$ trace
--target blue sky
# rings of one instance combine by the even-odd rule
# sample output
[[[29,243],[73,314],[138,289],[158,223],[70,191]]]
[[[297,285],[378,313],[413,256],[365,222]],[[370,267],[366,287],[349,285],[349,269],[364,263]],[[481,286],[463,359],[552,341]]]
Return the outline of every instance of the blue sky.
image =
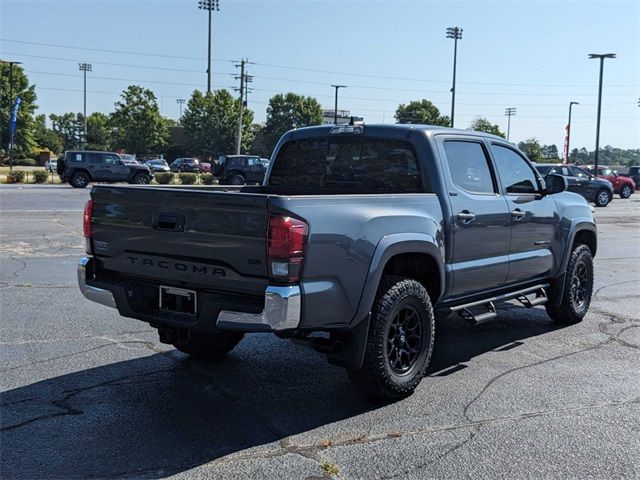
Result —
[[[506,130],[505,107],[517,107],[517,115],[511,119],[511,140],[516,142],[531,136],[562,149],[569,101],[581,102],[573,111],[572,147],[594,148],[598,74],[598,61],[586,59],[588,53],[616,52],[618,57],[605,63],[601,144],[640,149],[640,2],[538,1],[340,1],[220,0],[220,11],[213,14],[213,88],[227,88],[237,85],[233,61],[243,57],[254,63],[247,68],[254,79],[248,101],[257,121],[264,121],[268,99],[276,93],[291,91],[316,97],[324,107],[333,108],[333,83],[348,85],[340,94],[340,107],[364,117],[367,123],[392,122],[398,104],[424,98],[431,100],[447,115],[450,110],[450,95],[453,41],[444,37],[446,27],[458,25],[465,30],[458,51],[458,79],[456,99],[456,127],[466,128],[476,115],[484,116]],[[63,1],[0,0],[0,55],[1,59],[22,61],[31,81],[36,84],[41,114],[82,111],[82,79],[76,63],[84,61],[94,64],[88,79],[88,111],[111,112],[120,92],[129,84],[139,84],[154,90],[164,116],[178,118],[177,98],[188,98],[195,88],[206,90],[207,14],[197,8],[197,0]]]

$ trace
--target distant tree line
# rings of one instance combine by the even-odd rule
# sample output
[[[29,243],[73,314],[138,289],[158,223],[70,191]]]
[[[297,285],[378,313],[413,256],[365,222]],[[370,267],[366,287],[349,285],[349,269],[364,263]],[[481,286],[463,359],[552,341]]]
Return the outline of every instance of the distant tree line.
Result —
[[[213,159],[222,154],[235,152],[238,124],[241,102],[225,89],[206,94],[196,89],[192,94],[178,123],[161,115],[156,96],[151,90],[132,84],[123,91],[113,111],[108,114],[95,112],[87,116],[87,131],[84,139],[84,114],[71,112],[49,115],[35,114],[37,97],[34,85],[30,84],[21,66],[13,66],[13,86],[14,98],[20,94],[22,101],[19,109],[14,146],[15,157],[34,157],[44,149],[57,154],[70,149],[116,150],[139,155],[165,154],[169,157],[189,155]],[[243,107],[241,152],[249,152],[262,156],[269,156],[281,135],[290,129],[322,124],[322,108],[317,99],[289,92],[275,95],[268,102],[265,125],[254,124],[254,111]],[[450,126],[450,117],[444,114],[427,98],[398,105],[394,116],[398,124],[407,123]],[[9,100],[9,66],[2,62],[0,70],[0,157],[6,154],[9,118],[11,107]],[[533,161],[551,162],[560,161],[557,145],[541,145],[537,139],[529,138],[517,145]],[[626,150],[605,146],[600,153],[599,160],[601,164],[640,164],[640,150]],[[478,117],[469,125],[469,129],[490,133],[505,138],[505,133],[495,124],[491,124],[485,117]],[[592,163],[594,153],[582,148],[571,150],[571,162]],[[181,135],[170,135],[172,130],[181,130]]]

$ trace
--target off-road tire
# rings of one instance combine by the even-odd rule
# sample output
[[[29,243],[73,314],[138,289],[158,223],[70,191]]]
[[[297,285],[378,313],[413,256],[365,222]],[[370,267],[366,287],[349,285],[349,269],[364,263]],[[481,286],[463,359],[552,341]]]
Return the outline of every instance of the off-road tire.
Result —
[[[600,207],[605,207],[611,202],[612,198],[612,196],[610,192],[605,189],[600,189],[597,193],[594,200],[595,206]],[[604,200],[606,194],[606,203]]]
[[[557,323],[566,324],[574,324],[580,322],[586,314],[590,305],[593,289],[593,258],[590,250],[585,244],[577,244],[571,254],[566,272],[562,297],[560,306],[546,305],[546,310],[550,318]],[[555,298],[554,292],[550,292],[552,297]]]
[[[145,185],[150,183],[151,182],[151,178],[148,174],[140,173],[135,175],[132,181],[133,184],[140,184]]]
[[[246,181],[244,177],[241,175],[234,175],[230,178],[229,183],[232,185],[245,185]]]
[[[633,192],[633,188],[629,185],[623,185],[623,186],[620,191],[620,194],[619,194],[622,199],[626,199],[630,197]]]
[[[432,354],[435,334],[435,321],[433,309],[427,290],[418,281],[398,276],[384,276],[378,290],[372,312],[363,365],[360,369],[348,371],[349,377],[353,383],[371,397],[391,399],[399,399],[410,396],[425,375]],[[393,330],[395,322],[407,308],[417,314],[421,334],[416,356],[406,373],[399,373],[394,369],[398,366],[392,365],[391,352],[400,350],[389,337],[390,332],[396,331],[394,338],[398,338],[398,329]],[[405,313],[405,322],[409,321]]]
[[[75,188],[84,188],[90,183],[90,178],[88,174],[84,172],[80,171],[74,173],[69,180],[70,185]]]
[[[245,333],[233,331],[225,331],[219,330],[215,333],[200,333],[192,332],[187,336],[181,338],[173,344],[176,349],[196,359],[209,361],[221,359],[236,346],[242,339]]]

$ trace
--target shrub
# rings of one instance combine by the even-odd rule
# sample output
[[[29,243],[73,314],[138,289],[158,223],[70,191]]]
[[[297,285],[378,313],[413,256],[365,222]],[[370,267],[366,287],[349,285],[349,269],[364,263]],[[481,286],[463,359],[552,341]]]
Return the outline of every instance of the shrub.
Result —
[[[11,184],[20,183],[24,183],[25,173],[26,172],[18,170],[14,170],[16,171],[9,172],[7,175],[6,183]]]
[[[192,185],[196,182],[197,176],[195,173],[179,173],[179,178],[182,184],[185,185]]]
[[[202,183],[206,185],[210,185],[213,184],[214,177],[213,176],[211,173],[205,173],[200,175],[200,179]]]
[[[171,183],[174,177],[174,174],[170,172],[166,172],[162,173],[155,173],[154,178],[158,184],[162,184],[165,185]]]
[[[14,160],[13,164],[19,166],[37,166],[38,162],[34,159],[28,158],[23,158],[21,159],[14,159]]]
[[[45,170],[36,170],[34,171],[33,172],[34,182],[37,183],[44,183],[48,180],[49,176],[49,173]]]

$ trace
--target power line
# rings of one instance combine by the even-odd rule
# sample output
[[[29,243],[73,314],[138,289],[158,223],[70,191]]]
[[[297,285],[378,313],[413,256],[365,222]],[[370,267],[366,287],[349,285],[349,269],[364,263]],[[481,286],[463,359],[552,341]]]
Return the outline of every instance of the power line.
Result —
[[[328,70],[267,63],[255,62],[254,64],[258,66],[280,69],[293,70],[315,73],[319,73],[367,78],[377,78],[385,80],[394,80],[448,84],[448,80],[430,80],[422,78],[416,78],[386,75]],[[147,52],[141,52],[84,47],[27,41],[15,40],[0,38],[0,42],[5,42],[29,45],[100,52],[176,59],[195,60],[201,61],[207,59],[203,57],[195,57],[179,55],[156,54]],[[461,84],[472,85],[509,86],[570,88],[583,87],[592,89],[594,85],[588,84],[538,84],[516,83],[476,82],[460,82]],[[632,84],[625,84],[623,85],[608,85],[608,87],[625,88],[638,88],[638,85]],[[211,59],[215,62],[234,62],[231,60]]]
[[[147,69],[166,71],[172,71],[186,73],[196,73],[201,74],[202,70],[180,69],[165,67],[147,66],[135,64],[128,64],[105,62],[100,62],[92,61],[92,64],[96,65],[117,66],[130,68]],[[11,55],[32,58],[39,58],[48,60],[65,61],[76,63],[80,61],[80,59],[74,59],[39,55],[23,54],[4,52],[0,52],[3,55]]]

